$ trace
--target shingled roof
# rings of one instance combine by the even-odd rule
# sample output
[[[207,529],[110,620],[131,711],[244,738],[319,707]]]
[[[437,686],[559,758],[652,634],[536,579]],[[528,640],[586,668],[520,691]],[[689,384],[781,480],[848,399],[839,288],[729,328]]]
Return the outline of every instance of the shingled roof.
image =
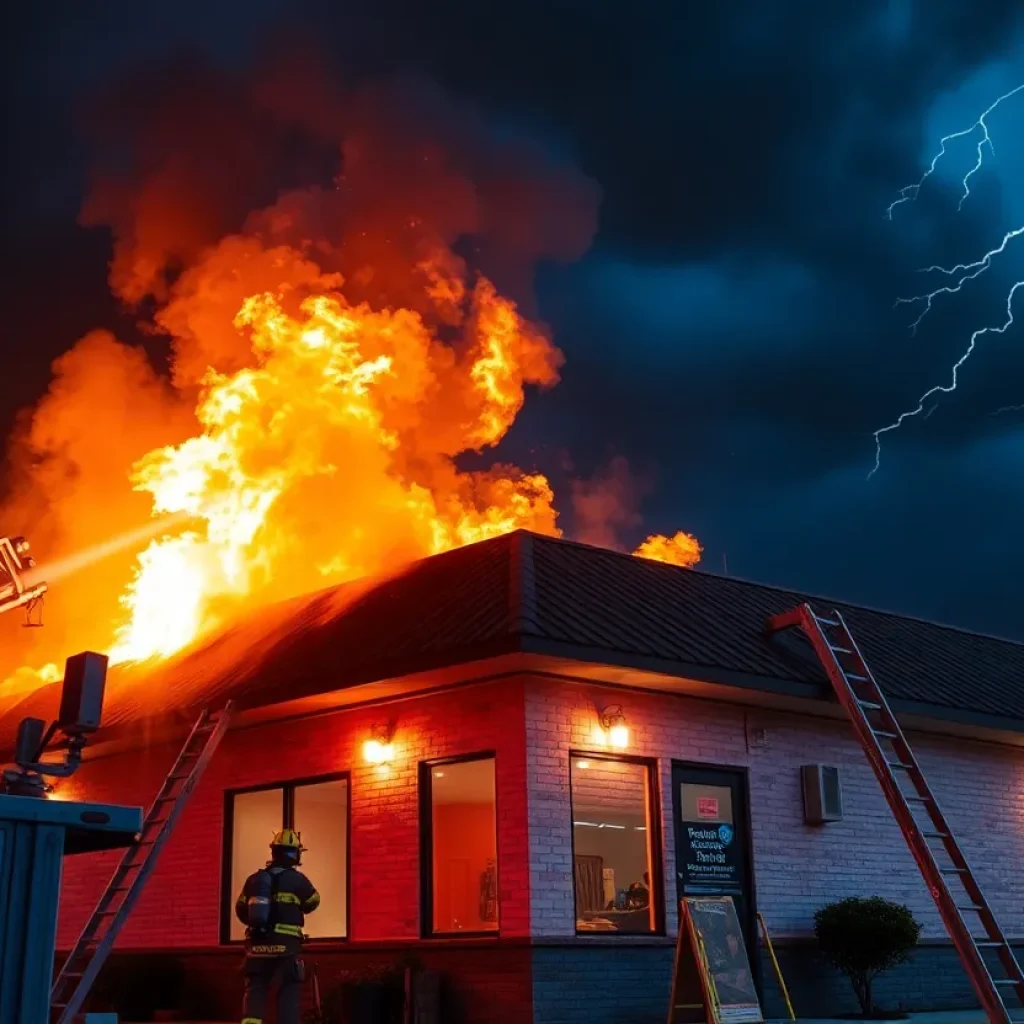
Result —
[[[408,674],[516,652],[538,654],[798,696],[826,696],[829,684],[807,645],[793,639],[768,639],[763,630],[769,617],[808,599],[805,595],[520,531],[415,563],[398,576],[331,589],[268,608],[229,627],[198,648],[157,666],[113,670],[108,687],[106,724],[117,725],[173,711],[183,713],[230,696],[250,708]],[[1024,645],[830,600],[812,599],[819,609],[838,608],[847,620],[877,678],[896,708],[1024,729]],[[57,686],[38,691],[0,718],[0,736],[7,737],[15,722],[25,715],[52,716]]]

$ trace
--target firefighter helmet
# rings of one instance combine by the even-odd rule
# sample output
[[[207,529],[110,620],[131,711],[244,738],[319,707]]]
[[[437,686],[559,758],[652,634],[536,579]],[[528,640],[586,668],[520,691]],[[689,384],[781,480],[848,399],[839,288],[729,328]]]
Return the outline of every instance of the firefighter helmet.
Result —
[[[300,833],[291,829],[283,829],[275,833],[271,841],[271,849],[293,850],[296,854],[304,852],[305,848],[301,843]]]

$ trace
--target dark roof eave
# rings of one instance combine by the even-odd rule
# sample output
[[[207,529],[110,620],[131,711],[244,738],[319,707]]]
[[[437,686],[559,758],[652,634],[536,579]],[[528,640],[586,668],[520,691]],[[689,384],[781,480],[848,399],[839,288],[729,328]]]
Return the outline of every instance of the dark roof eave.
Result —
[[[711,666],[691,664],[655,657],[623,653],[608,649],[580,647],[536,636],[522,637],[522,652],[650,673],[783,697],[802,699],[825,703],[836,703],[831,691],[827,686],[773,677],[759,676]],[[1024,734],[1024,720],[959,709],[940,705],[890,698],[889,703],[894,712],[924,720],[970,727],[996,732]]]

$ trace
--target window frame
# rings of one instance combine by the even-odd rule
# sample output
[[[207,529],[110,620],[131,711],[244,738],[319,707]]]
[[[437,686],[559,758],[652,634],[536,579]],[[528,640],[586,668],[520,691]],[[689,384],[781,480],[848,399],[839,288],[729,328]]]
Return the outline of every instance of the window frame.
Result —
[[[574,749],[570,749],[567,762],[568,774],[570,848],[570,871],[573,905],[574,935],[602,941],[631,940],[666,936],[664,865],[664,853],[662,839],[661,787],[657,758]],[[575,819],[573,785],[573,760],[606,761],[637,765],[645,768],[647,775],[647,799],[650,807],[647,829],[649,852],[652,899],[654,903],[654,918],[652,930],[643,932],[595,932],[578,930],[578,921],[575,864]]]
[[[496,750],[488,750],[419,762],[420,846],[419,864],[420,870],[420,937],[425,940],[480,939],[499,939],[502,924],[501,865],[499,826],[498,758]],[[433,771],[441,766],[476,762],[493,761],[495,786],[494,803],[495,860],[498,895],[498,928],[489,930],[464,931],[435,931],[433,927],[434,918],[433,847]]]
[[[223,793],[223,821],[221,863],[221,908],[219,928],[219,944],[237,947],[244,943],[244,939],[230,938],[236,893],[232,891],[231,864],[235,798],[240,795],[281,789],[282,793],[282,828],[294,828],[294,790],[300,787],[344,780],[347,784],[346,820],[345,825],[346,840],[345,889],[346,895],[345,936],[324,936],[309,940],[309,944],[322,943],[348,943],[351,930],[351,901],[352,881],[351,858],[352,816],[352,792],[351,771],[337,772],[225,789]]]

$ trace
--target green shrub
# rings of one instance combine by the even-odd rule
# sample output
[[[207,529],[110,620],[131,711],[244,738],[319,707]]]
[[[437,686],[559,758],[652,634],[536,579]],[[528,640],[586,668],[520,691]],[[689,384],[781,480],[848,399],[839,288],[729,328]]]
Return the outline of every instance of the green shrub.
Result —
[[[849,978],[863,1014],[868,1015],[875,1012],[871,993],[873,979],[880,973],[908,960],[920,936],[921,927],[906,906],[878,897],[865,898],[847,898],[821,908],[815,915],[815,935],[822,954],[830,963]]]

